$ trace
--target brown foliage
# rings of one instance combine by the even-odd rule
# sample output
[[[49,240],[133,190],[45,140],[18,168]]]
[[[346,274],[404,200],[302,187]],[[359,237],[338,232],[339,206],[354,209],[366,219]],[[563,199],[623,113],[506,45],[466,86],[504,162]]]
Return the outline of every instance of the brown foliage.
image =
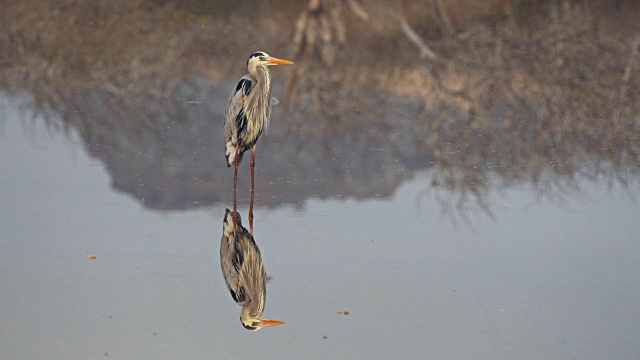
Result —
[[[38,89],[46,88],[65,93],[75,89],[101,86],[124,97],[144,91],[152,95],[159,95],[186,74],[180,59],[189,45],[181,33],[186,29],[172,17],[171,7],[150,7],[146,1],[139,0],[129,1],[118,0],[105,2],[64,0],[60,1],[39,1],[5,2],[3,11],[4,39],[8,52],[5,57],[10,74],[3,79],[23,79],[22,84]]]
[[[384,142],[393,128],[412,128],[413,144],[420,153],[433,154],[432,188],[460,189],[463,201],[469,194],[478,196],[498,178],[505,182],[524,178],[543,189],[554,188],[553,180],[607,176],[623,183],[637,174],[640,161],[640,56],[640,9],[633,1],[497,0],[482,2],[466,0],[385,1],[379,0],[311,0],[307,2],[242,2],[236,7],[220,2],[206,2],[201,9],[195,2],[135,0],[91,1],[24,1],[0,2],[0,82],[7,91],[26,89],[33,95],[37,109],[69,105],[73,92],[97,90],[111,94],[112,111],[136,111],[135,101],[146,98],[162,98],[192,75],[231,81],[242,75],[247,54],[259,49],[287,59],[291,53],[297,64],[287,86],[290,134],[334,140],[334,134],[353,134],[373,129],[370,141]],[[402,102],[421,102],[423,111],[415,116],[393,117]],[[85,127],[92,120],[87,118],[78,123]],[[140,123],[146,117],[134,116]]]
[[[363,8],[371,17],[350,23],[343,38],[349,38],[356,32],[357,41],[350,40],[347,46],[338,41],[332,46],[347,52],[340,60],[350,59],[359,66],[334,66],[333,57],[320,56],[328,46],[324,43],[296,42],[296,46],[305,46],[312,65],[299,71],[305,75],[292,78],[292,97],[316,99],[314,110],[328,115],[330,129],[343,117],[353,116],[353,109],[363,109],[366,95],[375,98],[383,94],[419,99],[425,103],[424,128],[416,130],[423,142],[422,147],[433,152],[435,167],[431,187],[458,191],[458,207],[467,203],[470,195],[485,207],[482,195],[496,180],[495,175],[505,183],[526,179],[543,194],[552,197],[559,193],[552,189],[576,184],[575,179],[583,177],[596,180],[602,177],[623,183],[638,174],[640,159],[640,86],[638,46],[640,42],[640,26],[633,16],[640,15],[638,8],[620,7],[625,14],[611,13],[611,2],[578,3],[553,1],[534,4],[518,1],[496,1],[483,3],[483,7],[464,12],[460,9],[472,3],[461,1],[426,1],[431,7],[417,9],[411,6],[399,6],[394,9],[372,0]],[[305,11],[309,16],[322,17],[319,11],[331,12],[340,2],[321,1],[324,6]],[[415,15],[427,10],[433,22],[427,25]],[[322,28],[321,22],[305,24],[304,33],[314,33],[312,27]],[[486,22],[481,17],[493,14],[492,21]],[[384,32],[387,38],[377,35]]]

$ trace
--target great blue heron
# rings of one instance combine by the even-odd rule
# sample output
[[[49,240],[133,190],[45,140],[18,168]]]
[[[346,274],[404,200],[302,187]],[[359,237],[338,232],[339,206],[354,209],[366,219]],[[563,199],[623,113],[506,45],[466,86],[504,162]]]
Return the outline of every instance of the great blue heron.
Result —
[[[258,330],[265,327],[285,324],[281,321],[262,319],[261,316],[265,307],[267,278],[259,248],[255,242],[253,236],[242,226],[239,214],[226,209],[223,225],[223,234],[220,247],[220,259],[223,276],[228,289],[235,302],[242,307],[240,319],[243,326],[249,330]],[[236,222],[234,226],[234,217]]]
[[[225,128],[226,149],[225,154],[228,168],[234,164],[234,215],[236,210],[237,177],[238,167],[246,150],[252,149],[250,166],[251,170],[251,202],[249,214],[250,228],[253,233],[253,214],[254,174],[256,143],[264,130],[268,127],[271,109],[271,81],[268,66],[275,65],[288,65],[294,63],[290,61],[276,58],[258,50],[250,56],[247,62],[248,73],[241,78],[231,95],[225,115]]]

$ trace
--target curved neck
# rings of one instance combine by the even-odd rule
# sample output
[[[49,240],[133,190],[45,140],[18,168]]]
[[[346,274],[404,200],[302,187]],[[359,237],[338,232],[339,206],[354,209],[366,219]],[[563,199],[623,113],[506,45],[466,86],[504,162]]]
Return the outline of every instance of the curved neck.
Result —
[[[255,309],[255,304],[252,306],[251,302],[249,302],[243,306],[241,312],[241,319],[245,320],[246,321],[251,320],[255,320],[261,316],[263,312],[259,310],[261,309]]]
[[[267,66],[264,65],[249,69],[250,73],[249,74],[256,82],[255,86],[252,90],[246,106],[246,110],[247,114],[261,122],[263,127],[266,129],[268,127],[271,108],[271,91],[270,74]]]
[[[270,74],[267,66],[262,65],[254,68],[248,68],[250,76],[254,78],[258,83],[258,87],[270,89]]]

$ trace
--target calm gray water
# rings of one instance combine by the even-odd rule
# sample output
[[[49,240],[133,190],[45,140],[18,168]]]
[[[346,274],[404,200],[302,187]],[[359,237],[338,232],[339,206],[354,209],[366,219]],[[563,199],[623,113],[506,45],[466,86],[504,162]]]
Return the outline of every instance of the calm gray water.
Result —
[[[462,210],[445,211],[447,192],[428,191],[433,168],[395,169],[396,177],[383,179],[394,184],[389,190],[314,192],[298,184],[289,189],[287,179],[258,177],[255,235],[271,277],[264,317],[286,321],[286,325],[248,333],[239,323],[240,308],[231,300],[220,273],[218,252],[225,208],[230,206],[231,170],[225,168],[224,180],[210,181],[225,198],[185,195],[169,182],[152,203],[134,191],[123,191],[116,166],[103,156],[96,155],[73,127],[68,132],[47,128],[44,120],[20,109],[20,99],[2,97],[0,139],[0,229],[0,359],[328,359],[387,359],[410,358],[461,359],[636,359],[640,351],[640,210],[637,181],[627,187],[577,179],[577,189],[562,189],[546,197],[526,182],[488,188],[484,194],[492,215],[470,201]],[[246,219],[248,187],[240,188],[241,213]],[[161,202],[174,189],[182,202]],[[309,174],[300,173],[303,182],[322,183]],[[361,175],[371,182],[382,181],[369,173]],[[248,163],[241,168],[241,177],[248,177]],[[276,189],[288,189],[281,202]]]

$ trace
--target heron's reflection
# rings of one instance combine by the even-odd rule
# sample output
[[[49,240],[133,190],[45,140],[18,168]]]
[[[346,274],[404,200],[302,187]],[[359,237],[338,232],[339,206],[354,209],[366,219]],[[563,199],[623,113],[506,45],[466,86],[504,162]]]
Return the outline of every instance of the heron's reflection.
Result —
[[[264,310],[266,295],[266,287],[267,277],[260,251],[252,234],[242,225],[240,213],[236,213],[237,221],[236,235],[234,237],[233,213],[230,209],[226,209],[223,221],[223,233],[220,246],[220,260],[223,276],[228,289],[234,301],[242,307],[240,318],[242,325],[249,330],[258,330],[265,327],[285,324],[281,321],[262,319],[261,316]]]

